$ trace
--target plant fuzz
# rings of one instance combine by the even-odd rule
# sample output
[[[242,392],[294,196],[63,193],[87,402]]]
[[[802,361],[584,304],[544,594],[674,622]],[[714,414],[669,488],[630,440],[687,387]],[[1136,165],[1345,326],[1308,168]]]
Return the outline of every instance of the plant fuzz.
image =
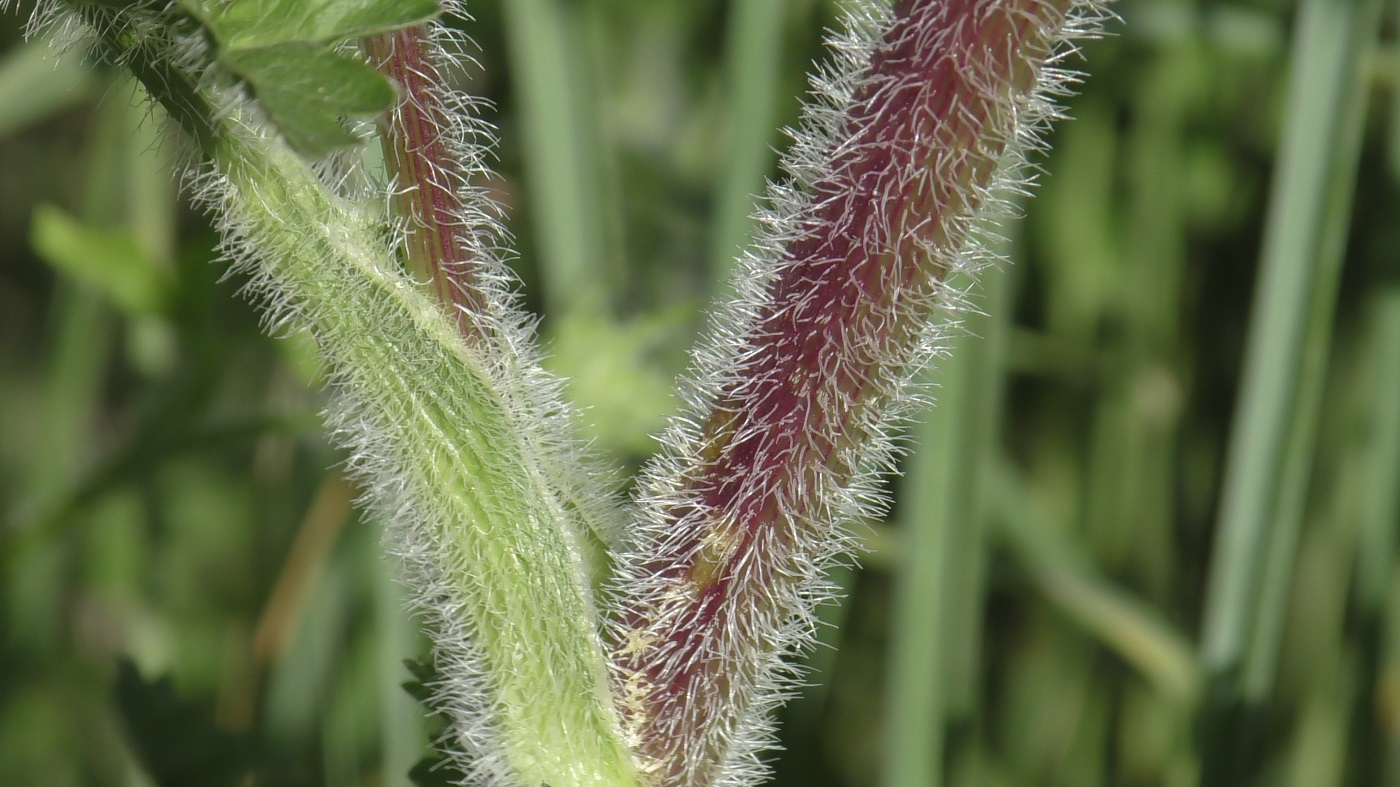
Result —
[[[757,754],[771,741],[770,715],[797,677],[782,659],[813,639],[813,606],[831,595],[821,580],[826,568],[852,552],[848,524],[879,513],[878,478],[891,469],[890,423],[908,408],[912,374],[945,346],[947,325],[929,319],[958,309],[964,296],[945,282],[953,273],[973,274],[990,256],[976,235],[1003,207],[997,196],[1025,186],[1016,174],[1023,154],[1055,111],[1047,99],[1063,90],[1069,78],[1055,67],[1074,41],[1099,29],[1101,4],[1072,0],[906,0],[893,9],[851,15],[846,36],[835,43],[839,61],[821,78],[784,167],[790,182],[771,185],[762,231],[734,277],[739,299],[721,310],[694,361],[694,380],[686,387],[687,411],[674,422],[644,480],[634,545],[622,557],[613,595],[622,612],[613,618],[613,665],[625,715],[649,773],[667,785],[754,784],[764,773]]]
[[[34,19],[81,19],[110,60],[128,65],[194,138],[203,158],[192,181],[273,326],[308,330],[319,342],[336,399],[329,428],[344,447],[430,629],[441,682],[435,703],[450,713],[458,761],[474,785],[754,785],[766,775],[757,754],[771,742],[770,715],[797,679],[783,659],[813,640],[813,606],[831,596],[822,572],[851,553],[850,523],[879,513],[878,476],[891,468],[890,425],[909,407],[912,374],[944,348],[949,321],[965,299],[947,280],[972,276],[990,257],[977,237],[1003,208],[999,196],[1021,188],[1020,159],[1055,113],[1050,101],[1069,81],[1057,64],[1104,16],[1099,0],[854,0],[783,167],[787,180],[770,186],[763,229],[735,275],[737,299],[718,310],[694,359],[685,412],[673,422],[629,512],[616,511],[578,442],[559,385],[540,369],[528,320],[515,303],[497,210],[475,183],[491,141],[468,98],[447,88],[443,75],[460,66],[462,46],[444,23],[395,14],[394,0],[361,3],[364,16],[338,16],[331,0],[306,0],[328,33],[287,42],[281,30],[241,31],[263,57],[293,51],[348,74],[370,63],[396,86],[398,99],[379,128],[389,182],[377,187],[352,156],[332,154],[309,163],[247,71],[237,71],[226,5],[215,0],[137,1],[117,6],[72,0],[41,5]],[[629,517],[601,609],[590,587],[584,541],[618,517]],[[280,13],[275,0],[241,0]],[[439,9],[462,16],[456,0]]]

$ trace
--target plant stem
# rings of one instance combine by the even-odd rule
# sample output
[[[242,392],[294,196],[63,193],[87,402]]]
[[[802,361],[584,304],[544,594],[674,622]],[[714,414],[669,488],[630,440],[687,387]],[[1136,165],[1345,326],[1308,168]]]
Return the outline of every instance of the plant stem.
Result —
[[[1400,340],[1400,285],[1389,281],[1377,288],[1369,303],[1371,367],[1373,376],[1368,429],[1367,460],[1364,465],[1369,481],[1365,486],[1364,509],[1357,558],[1357,597],[1361,614],[1369,624],[1375,624],[1383,617],[1389,577],[1397,540],[1396,526],[1400,519],[1400,487],[1394,479],[1400,478],[1400,408],[1395,405],[1400,399]]]
[[[783,59],[783,31],[785,14],[791,4],[785,0],[733,0],[726,37],[725,78],[729,100],[726,120],[727,135],[717,187],[709,264],[713,291],[719,292],[732,273],[734,257],[747,245],[753,224],[754,199],[773,163],[771,143],[779,99],[778,83]]]
[[[598,202],[605,195],[598,172],[597,152],[591,145],[593,135],[580,104],[580,94],[586,94],[585,78],[569,62],[578,60],[579,44],[569,9],[556,0],[512,0],[502,5],[515,89],[519,97],[522,132],[521,145],[525,152],[527,184],[535,221],[547,314],[562,315],[574,307],[595,308],[602,305],[608,293],[602,284],[607,278],[602,257],[603,209]]]
[[[385,121],[381,139],[385,162],[393,187],[393,205],[397,218],[406,222],[407,271],[422,281],[441,303],[452,306],[460,332],[468,341],[480,341],[475,320],[486,312],[485,295],[479,283],[480,266],[472,266],[470,233],[482,228],[465,220],[468,216],[458,192],[468,186],[450,141],[448,111],[443,105],[442,78],[430,54],[429,27],[422,25],[365,38],[364,46],[370,58],[399,88],[401,99]]]
[[[1004,339],[1010,324],[1010,271],[1003,265],[988,271],[982,283],[989,314],[971,314],[934,378],[940,395],[938,406],[929,408],[911,430],[912,448],[905,467],[907,481],[902,494],[900,534],[905,539],[894,580],[886,700],[884,779],[888,787],[936,787],[943,784],[943,746],[951,721],[975,707],[977,657],[984,592],[986,481],[995,465],[1002,395]]]
[[[1280,154],[1260,273],[1258,302],[1253,312],[1242,391],[1232,438],[1204,631],[1203,659],[1215,676],[1238,670],[1258,620],[1264,556],[1286,528],[1279,518],[1292,521],[1301,516],[1300,499],[1285,507],[1281,499],[1298,495],[1307,481],[1307,463],[1285,475],[1283,466],[1308,453],[1315,416],[1304,404],[1315,403],[1322,376],[1344,238],[1327,238],[1326,216],[1347,214],[1332,209],[1338,199],[1349,203],[1360,118],[1365,112],[1364,94],[1356,89],[1356,74],[1371,46],[1379,4],[1371,0],[1308,0],[1299,19],[1293,58],[1289,120]],[[1267,684],[1257,684],[1249,692],[1254,700],[1262,699]]]
[[[609,701],[602,654],[574,523],[541,474],[531,427],[520,423],[435,305],[382,263],[389,256],[348,208],[339,204],[294,153],[233,118],[221,124],[215,159],[225,179],[228,235],[255,239],[264,268],[255,274],[261,286],[286,294],[317,337],[347,402],[339,422],[372,498],[395,521],[418,593],[435,629],[438,663],[449,680],[445,702],[456,715],[459,735],[496,738],[463,765],[478,771],[497,768],[526,783],[633,785],[631,760]],[[468,686],[484,683],[479,695]]]
[[[1026,132],[1018,123],[1045,108],[1034,99],[1059,44],[1078,29],[1080,4],[1071,1],[905,0],[868,32],[860,62],[850,63],[850,92],[831,96],[834,112],[808,114],[810,137],[798,143],[786,167],[806,194],[775,191],[780,213],[736,278],[745,294],[720,330],[731,335],[698,353],[704,373],[691,400],[701,403],[669,436],[667,453],[654,465],[642,499],[643,543],[620,563],[620,604],[613,648],[624,712],[649,766],[662,784],[699,785],[756,778],[762,769],[753,758],[783,684],[780,654],[809,639],[813,599],[821,596],[820,572],[847,544],[839,525],[866,511],[873,480],[867,469],[888,463],[882,424],[912,367],[930,315],[955,301],[943,278],[976,267],[966,248],[1002,161]]]
[[[351,449],[351,469],[366,490],[366,499],[385,519],[391,547],[403,556],[416,601],[434,631],[436,664],[444,677],[440,700],[453,720],[461,766],[492,783],[635,786],[635,768],[609,693],[605,656],[581,554],[581,513],[559,489],[552,452],[566,441],[532,389],[549,384],[534,368],[510,318],[488,303],[491,335],[470,343],[441,307],[398,271],[377,217],[338,195],[238,98],[222,93],[218,72],[195,78],[181,64],[212,59],[176,49],[176,39],[129,35],[135,28],[169,31],[173,11],[155,5],[108,13],[75,1],[71,7],[98,31],[111,59],[128,64],[147,88],[195,138],[215,170],[202,178],[203,198],[215,211],[228,255],[253,277],[252,291],[267,295],[276,319],[308,328],[317,339],[340,400],[331,427],[339,442]],[[419,224],[432,242],[408,246],[439,254],[460,237],[447,230],[470,215],[447,220],[429,184],[446,187],[436,173],[421,182],[411,208],[433,205]],[[416,262],[441,276],[448,266],[435,257]],[[404,144],[405,165],[428,148]]]

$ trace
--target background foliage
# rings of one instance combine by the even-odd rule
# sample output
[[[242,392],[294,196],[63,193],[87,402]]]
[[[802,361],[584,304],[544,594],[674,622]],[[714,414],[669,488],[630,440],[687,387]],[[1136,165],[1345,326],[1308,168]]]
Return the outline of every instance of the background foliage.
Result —
[[[1400,581],[1393,542],[1400,519],[1400,225],[1391,218],[1400,176],[1400,131],[1392,110],[1400,69],[1394,34],[1400,7],[1388,7],[1345,84],[1289,90],[1289,58],[1328,58],[1328,50],[1289,50],[1306,16],[1284,1],[1122,0],[1113,36],[1086,47],[1088,79],[1052,138],[1037,197],[1007,233],[1012,267],[989,275],[969,331],[936,381],[941,405],[912,430],[890,521],[872,524],[864,567],[838,576],[850,593],[811,660],[814,684],[786,709],[778,784],[1018,785],[1375,784],[1400,775]],[[375,523],[360,519],[320,432],[315,368],[304,339],[268,340],[211,251],[215,238],[169,182],[175,147],[123,77],[20,42],[19,16],[0,17],[0,693],[0,778],[11,784],[237,784],[254,767],[260,784],[404,785],[433,727],[402,684],[423,647],[378,551]],[[829,0],[481,0],[469,25],[481,67],[467,76],[501,133],[496,191],[518,241],[525,294],[602,450],[620,469],[633,470],[649,452],[704,303],[718,290],[788,122],[836,9]],[[1247,340],[1261,258],[1300,270],[1304,312],[1277,311],[1264,335],[1321,359],[1292,365],[1264,342]],[[1215,546],[1227,490],[1254,469],[1266,479],[1263,546],[1234,559]],[[1283,400],[1279,442],[1241,437],[1270,405],[1241,395],[1245,367]],[[1235,614],[1210,598],[1211,575],[1254,579],[1257,612]],[[1249,640],[1242,661],[1211,660],[1208,625]],[[1333,309],[1326,276],[1329,243],[1344,255]],[[1308,0],[1327,20],[1366,3]],[[1274,161],[1288,138],[1300,139],[1289,173]],[[1327,157],[1309,170],[1307,139]],[[1351,145],[1345,118],[1365,117]]]

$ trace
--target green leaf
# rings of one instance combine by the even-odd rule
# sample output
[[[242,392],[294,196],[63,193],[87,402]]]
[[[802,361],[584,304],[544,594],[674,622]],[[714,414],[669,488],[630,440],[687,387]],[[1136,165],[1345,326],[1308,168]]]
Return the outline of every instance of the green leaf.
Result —
[[[432,737],[435,742],[430,752],[414,765],[408,775],[411,783],[418,787],[450,787],[466,783],[466,776],[445,752],[444,723],[441,716],[435,716],[438,720]],[[404,663],[413,678],[402,684],[404,690],[425,707],[430,716],[436,710],[431,703],[433,686],[444,680],[430,659],[405,659]]]
[[[37,254],[60,273],[98,292],[129,317],[157,314],[164,310],[173,286],[171,274],[141,249],[134,235],[129,230],[106,230],[85,225],[57,207],[42,204],[35,209],[31,223],[31,244]]]
[[[338,118],[343,115],[371,115],[388,110],[394,99],[394,91],[387,81],[371,67],[353,58],[315,44],[294,42],[246,50],[224,50],[219,60],[248,82],[264,111],[299,152],[314,157],[357,142],[341,125]]]
[[[133,747],[155,783],[164,787],[180,785],[236,785],[244,781],[254,762],[254,746],[247,737],[215,728],[210,713],[197,707],[178,695],[168,676],[154,682],[147,681],[128,660],[119,663],[115,690],[116,702]]]
[[[182,5],[207,25],[225,49],[254,49],[295,42],[325,44],[401,28],[427,21],[436,16],[440,10],[435,0],[233,0],[229,2],[214,0],[182,0]]]

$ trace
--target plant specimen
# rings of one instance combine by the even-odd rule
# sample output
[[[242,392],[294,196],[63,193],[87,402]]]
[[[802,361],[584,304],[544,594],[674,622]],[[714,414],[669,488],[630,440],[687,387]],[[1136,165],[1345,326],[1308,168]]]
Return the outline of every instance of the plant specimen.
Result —
[[[687,407],[669,428],[631,506],[616,507],[573,429],[574,415],[538,361],[528,321],[515,303],[497,210],[477,184],[490,134],[441,76],[457,67],[461,45],[439,15],[465,13],[457,2],[370,0],[73,0],[41,5],[35,26],[56,20],[92,37],[100,55],[129,68],[193,140],[190,185],[217,218],[226,253],[247,276],[272,325],[304,328],[315,336],[338,400],[328,420],[386,533],[434,639],[438,704],[452,717],[452,748],[471,783],[548,785],[753,784],[765,775],[757,754],[769,743],[769,716],[796,679],[783,660],[812,638],[814,606],[830,596],[822,571],[851,552],[850,524],[879,510],[878,480],[891,466],[891,425],[911,400],[910,379],[940,349],[965,294],[950,281],[970,277],[989,259],[978,237],[1024,182],[1019,169],[1068,79],[1059,62],[1103,20],[1096,0],[907,0],[852,3],[845,33],[833,39],[835,60],[820,76],[758,234],[735,274],[737,298],[717,309],[682,389]],[[605,589],[595,593],[589,542],[607,546]],[[384,177],[362,163],[362,145],[376,135],[383,150]]]

